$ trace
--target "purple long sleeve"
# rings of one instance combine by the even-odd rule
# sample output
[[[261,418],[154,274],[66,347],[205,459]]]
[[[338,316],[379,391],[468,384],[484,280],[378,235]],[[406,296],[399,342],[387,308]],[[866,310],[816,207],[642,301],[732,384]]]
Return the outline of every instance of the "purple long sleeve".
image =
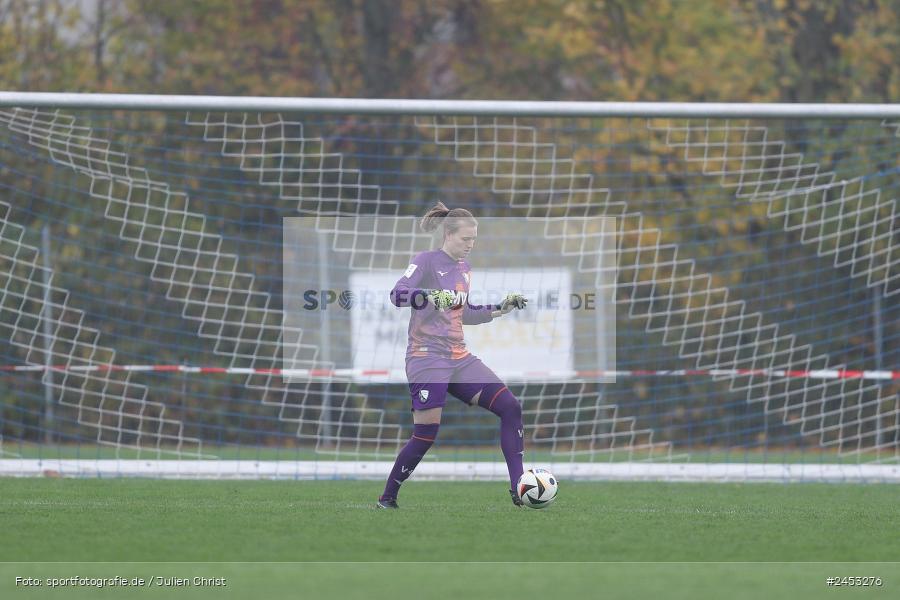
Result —
[[[493,318],[491,314],[496,307],[492,305],[472,305],[467,303],[463,310],[462,322],[466,325],[475,325],[490,322]]]
[[[403,307],[412,306],[414,301],[416,307],[421,308],[423,305],[425,292],[419,288],[426,270],[425,268],[427,261],[424,260],[423,253],[416,256],[404,274],[396,283],[390,294],[390,299],[393,304],[398,307]]]

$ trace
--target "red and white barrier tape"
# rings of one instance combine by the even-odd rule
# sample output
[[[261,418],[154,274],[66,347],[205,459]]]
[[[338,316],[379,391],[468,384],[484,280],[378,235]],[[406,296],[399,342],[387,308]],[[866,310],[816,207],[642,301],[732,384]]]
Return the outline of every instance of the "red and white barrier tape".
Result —
[[[777,378],[894,380],[900,379],[900,371],[884,370],[790,370],[768,369],[678,369],[674,370],[634,370],[502,371],[497,374],[503,378],[515,380],[536,379],[572,379],[654,377],[745,377],[749,376]],[[80,373],[126,371],[135,372],[210,374],[264,375],[301,379],[393,381],[406,380],[406,374],[404,370],[367,369],[302,369],[214,367],[202,367],[182,365],[63,365],[56,366],[27,365],[23,366],[0,366],[0,372],[42,372],[46,371]]]

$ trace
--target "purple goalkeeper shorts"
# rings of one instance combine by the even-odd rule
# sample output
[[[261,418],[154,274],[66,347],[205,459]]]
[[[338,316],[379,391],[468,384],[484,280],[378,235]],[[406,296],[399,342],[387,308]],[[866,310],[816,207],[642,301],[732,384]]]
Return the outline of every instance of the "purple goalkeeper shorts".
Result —
[[[475,395],[487,385],[493,383],[502,383],[498,376],[474,355],[469,354],[460,359],[436,357],[407,357],[406,368],[413,411],[422,410],[445,406],[447,393],[468,404]]]

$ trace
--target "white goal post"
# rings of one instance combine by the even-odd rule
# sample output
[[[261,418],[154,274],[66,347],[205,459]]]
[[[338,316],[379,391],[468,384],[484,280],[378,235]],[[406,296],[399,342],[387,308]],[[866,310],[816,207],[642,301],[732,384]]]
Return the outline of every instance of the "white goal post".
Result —
[[[900,259],[897,200],[900,183],[900,104],[627,103],[239,97],[0,92],[0,297],[0,476],[41,476],[199,478],[382,479],[410,432],[407,390],[402,382],[406,324],[399,312],[360,317],[358,282],[380,289],[402,274],[414,253],[429,246],[416,221],[436,201],[470,207],[483,224],[473,268],[483,286],[530,285],[542,299],[562,290],[572,316],[558,321],[540,313],[472,334],[486,356],[514,347],[554,348],[554,362],[533,353],[521,368],[504,371],[525,412],[527,463],[548,468],[564,480],[781,481],[900,482]],[[503,480],[494,416],[450,403],[438,443],[416,472],[416,478]],[[358,336],[389,339],[361,355]],[[291,219],[303,221],[297,239],[288,244],[285,232]]]

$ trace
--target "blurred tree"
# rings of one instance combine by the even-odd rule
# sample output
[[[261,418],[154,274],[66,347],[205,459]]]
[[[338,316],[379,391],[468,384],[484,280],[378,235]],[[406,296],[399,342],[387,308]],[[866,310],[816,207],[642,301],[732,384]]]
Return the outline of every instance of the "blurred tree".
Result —
[[[844,92],[841,97],[847,101],[870,102],[896,102],[900,95],[900,4],[889,0],[870,0],[866,5],[869,9],[859,14],[852,31],[837,33],[834,37],[838,64],[841,72],[847,75],[847,81],[842,85]]]
[[[515,98],[533,99],[719,101],[804,101],[893,100],[900,89],[900,11],[892,0],[870,0],[850,3],[839,0],[714,0],[704,3],[663,0],[517,0],[401,0],[309,0],[300,4],[278,0],[195,0],[189,3],[145,0],[0,0],[0,85],[7,89],[329,96]]]
[[[625,3],[614,0],[576,0],[565,2],[544,2],[540,0],[524,0],[512,11],[508,3],[494,2],[483,7],[475,43],[467,46],[464,64],[465,95],[478,96],[488,84],[498,94],[512,98],[600,100],[759,100],[772,98],[770,75],[764,64],[765,44],[745,10],[730,0],[716,0],[712,7],[707,3],[671,2],[660,0]]]
[[[876,0],[864,2],[848,2],[841,0],[757,0],[746,4],[755,8],[754,13],[756,19],[765,30],[767,43],[777,70],[775,75],[780,91],[778,100],[792,102],[830,102],[849,101],[857,78],[870,76],[866,69],[858,69],[842,57],[844,50],[841,41],[861,35],[868,37],[871,30],[879,27],[870,17],[877,15],[892,21],[896,31],[897,15],[886,6],[893,3]],[[869,61],[858,54],[860,68]]]

